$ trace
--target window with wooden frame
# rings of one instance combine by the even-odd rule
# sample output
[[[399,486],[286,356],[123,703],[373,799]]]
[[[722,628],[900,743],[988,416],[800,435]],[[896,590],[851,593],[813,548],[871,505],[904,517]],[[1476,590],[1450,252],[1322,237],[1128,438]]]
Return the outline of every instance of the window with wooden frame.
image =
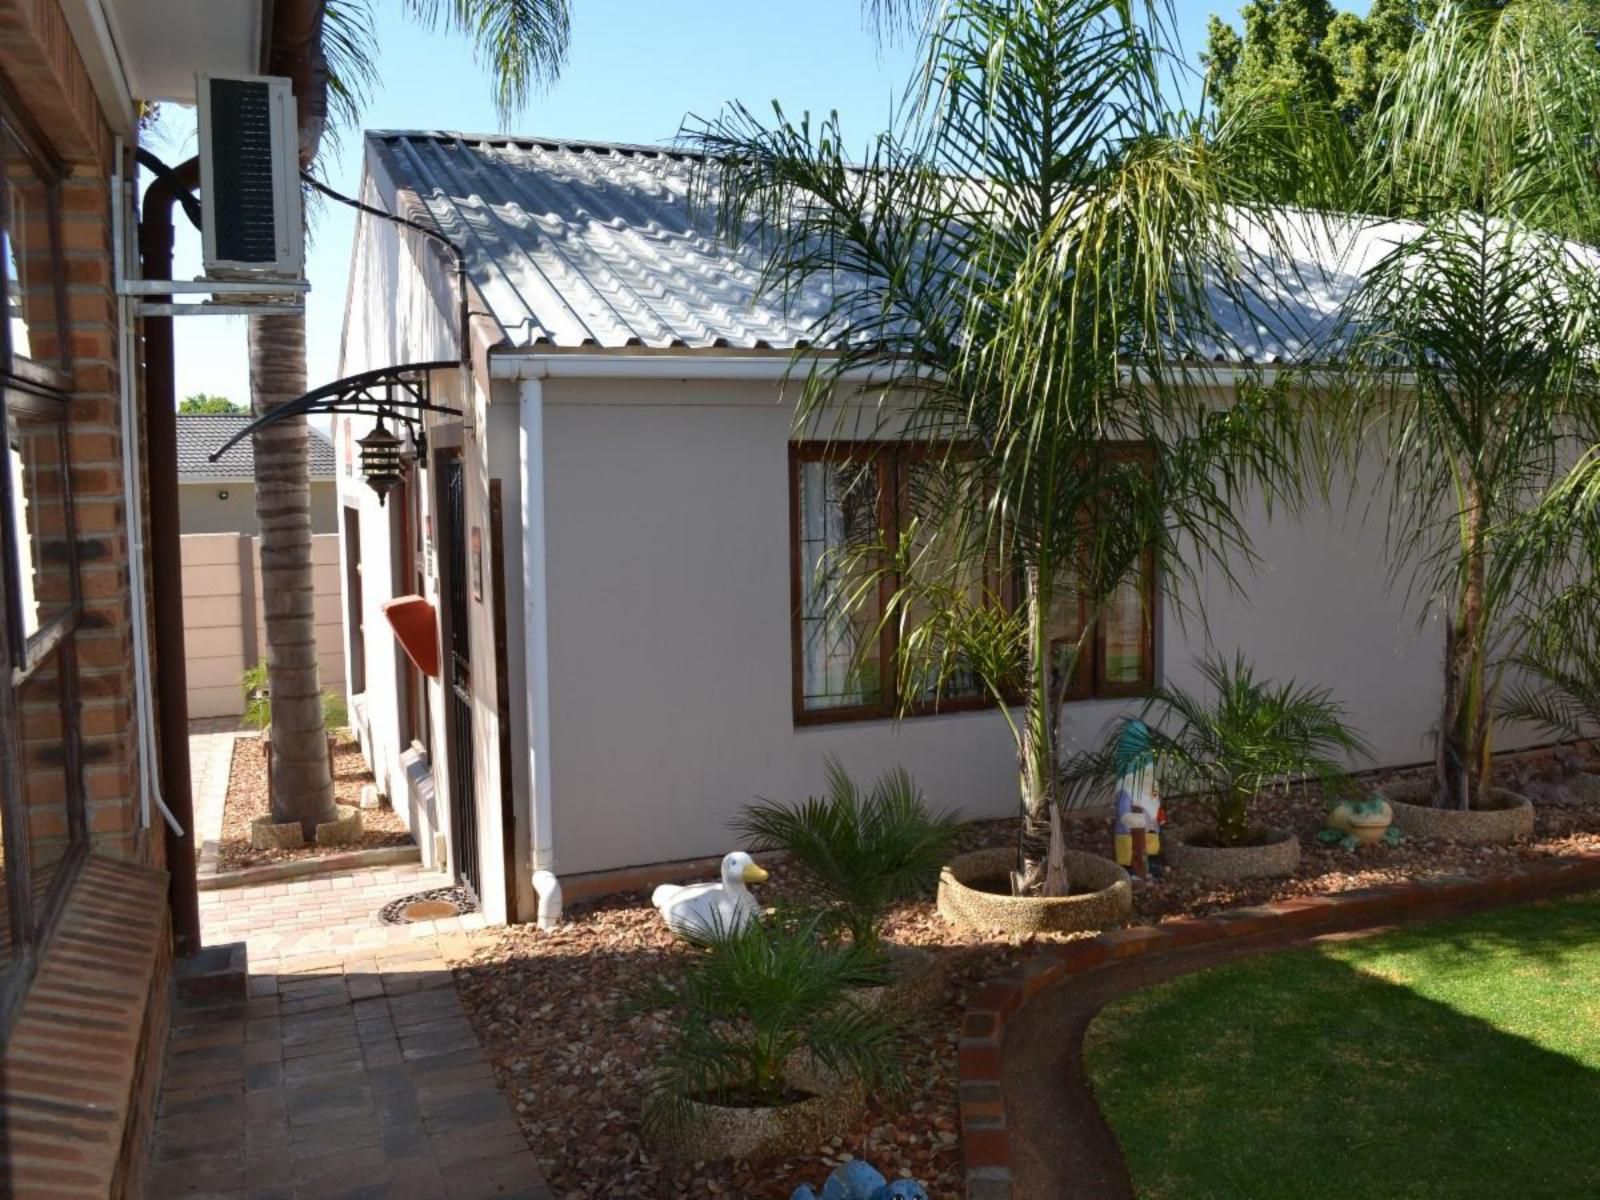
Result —
[[[0,301],[7,314],[0,340],[0,720],[0,1038],[13,1015],[87,846],[77,654],[82,605],[67,428],[71,399],[64,369],[68,360],[56,182],[60,175],[0,99]]]
[[[791,544],[791,634],[794,720],[800,724],[886,718],[899,713],[896,630],[881,619],[898,581],[861,547],[896,545],[912,531],[910,498],[925,470],[948,459],[945,453],[920,444],[802,442],[790,446]],[[1087,626],[1095,624],[1064,694],[1068,700],[1136,696],[1154,685],[1154,559],[1147,553],[1142,570],[1120,587],[1097,621],[1069,578],[1058,585],[1048,633],[1063,662]],[[957,676],[935,696],[932,690],[903,708],[910,716],[988,708],[993,702],[980,684]],[[1012,602],[1018,589],[975,576],[957,584]],[[937,546],[923,546],[921,552],[937,553]]]

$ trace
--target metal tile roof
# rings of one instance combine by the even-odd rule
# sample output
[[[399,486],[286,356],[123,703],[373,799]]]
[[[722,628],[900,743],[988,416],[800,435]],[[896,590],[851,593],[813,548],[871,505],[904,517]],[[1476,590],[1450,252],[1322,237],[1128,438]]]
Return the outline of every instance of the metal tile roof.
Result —
[[[253,442],[247,438],[231,449],[216,463],[209,462],[208,456],[255,419],[249,414],[181,414],[177,416],[178,475],[179,479],[254,479]],[[335,448],[331,440],[314,426],[308,426],[309,477],[313,479],[331,479],[335,477],[337,464]]]
[[[393,186],[415,196],[446,234],[466,250],[470,275],[515,348],[792,348],[803,342],[828,301],[819,284],[792,297],[787,315],[776,297],[758,294],[760,262],[752,250],[733,250],[716,236],[709,212],[689,202],[693,159],[655,147],[425,131],[378,131],[367,134],[368,150]],[[1251,280],[1251,298],[1243,306],[1219,297],[1218,314],[1225,335],[1193,349],[1205,361],[1225,363],[1306,362],[1335,330],[1339,308],[1366,270],[1416,231],[1412,224],[1352,218],[1332,231],[1306,217],[1294,224],[1288,255],[1274,252],[1263,232],[1241,217],[1238,230],[1241,263]]]

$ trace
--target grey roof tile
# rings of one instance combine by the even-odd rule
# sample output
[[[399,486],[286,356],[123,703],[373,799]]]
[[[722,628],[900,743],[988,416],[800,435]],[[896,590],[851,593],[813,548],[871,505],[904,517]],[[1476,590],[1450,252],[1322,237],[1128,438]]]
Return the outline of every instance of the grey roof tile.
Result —
[[[215,464],[207,457],[254,419],[250,414],[181,414],[177,416],[178,475],[180,479],[251,479],[254,475],[253,449],[251,439],[247,438],[231,449]],[[332,479],[336,473],[336,454],[332,441],[314,426],[308,426],[309,477],[313,479]]]

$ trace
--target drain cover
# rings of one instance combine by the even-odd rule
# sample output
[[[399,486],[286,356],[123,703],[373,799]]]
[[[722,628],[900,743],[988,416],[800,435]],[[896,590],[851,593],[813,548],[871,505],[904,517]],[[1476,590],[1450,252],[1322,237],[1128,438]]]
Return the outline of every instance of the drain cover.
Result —
[[[431,890],[402,897],[383,906],[378,915],[383,924],[397,925],[447,918],[477,911],[478,905],[471,892],[465,887],[456,886]]]

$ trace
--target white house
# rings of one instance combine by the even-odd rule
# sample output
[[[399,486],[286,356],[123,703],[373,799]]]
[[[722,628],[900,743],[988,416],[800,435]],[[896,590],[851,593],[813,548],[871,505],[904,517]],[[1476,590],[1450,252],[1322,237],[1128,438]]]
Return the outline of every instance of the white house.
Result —
[[[427,454],[383,507],[349,464],[339,472],[340,505],[359,514],[365,668],[351,707],[380,784],[410,820],[429,861],[447,861],[475,885],[491,919],[530,919],[619,878],[605,873],[721,853],[729,847],[728,820],[753,797],[797,798],[820,788],[826,754],[864,776],[903,763],[937,801],[976,817],[1012,814],[1017,802],[1013,753],[1001,721],[989,710],[945,711],[898,721],[844,678],[804,600],[800,577],[849,514],[821,447],[797,438],[782,378],[818,298],[804,297],[791,317],[756,293],[757,263],[731,255],[689,198],[690,163],[657,149],[425,132],[369,133],[361,199],[441,232],[465,252],[474,341],[470,370],[434,370],[433,400],[460,412],[427,416]],[[1188,682],[1198,652],[1245,650],[1266,674],[1328,684],[1344,700],[1386,764],[1426,760],[1440,677],[1440,637],[1409,610],[1382,562],[1383,532],[1343,506],[1296,523],[1252,518],[1263,563],[1241,596],[1208,582],[1187,623],[1159,603],[1147,631],[1134,589],[1100,634],[1094,678],[1068,716],[1074,737],[1093,736],[1155,677]],[[356,238],[344,336],[344,373],[458,357],[453,258],[437,241],[366,216]],[[1321,284],[1278,296],[1264,315],[1241,317],[1239,340],[1254,363],[1270,363],[1328,319],[1358,265],[1335,264]],[[427,597],[438,614],[441,678],[421,675],[385,634],[380,602],[410,592]],[[336,439],[363,436],[371,420],[345,417]]]

